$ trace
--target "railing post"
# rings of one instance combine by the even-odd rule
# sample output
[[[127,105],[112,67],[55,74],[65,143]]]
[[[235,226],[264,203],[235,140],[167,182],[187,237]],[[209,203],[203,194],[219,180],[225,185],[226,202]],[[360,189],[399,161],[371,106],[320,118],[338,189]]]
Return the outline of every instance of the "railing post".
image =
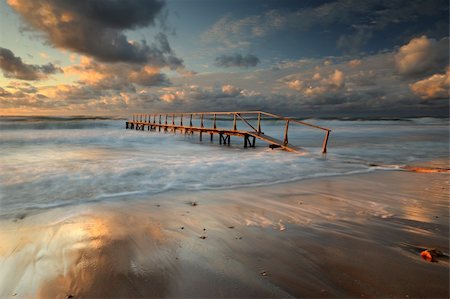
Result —
[[[205,127],[204,126],[203,119],[203,114],[201,114],[201,128]]]
[[[140,114],[140,122],[142,122],[142,114]]]
[[[216,129],[216,113],[214,113],[213,124],[213,128]]]
[[[153,123],[156,123],[156,114],[154,114],[153,117]]]
[[[285,130],[284,135],[284,145],[287,145],[288,143],[288,132],[289,124],[289,120],[286,120]]]
[[[192,114],[190,114],[190,127],[192,127]]]
[[[326,153],[327,151],[327,144],[329,136],[330,131],[328,130],[327,130],[324,140],[322,149],[322,153]]]
[[[183,126],[183,114],[181,114],[181,116],[180,125]]]
[[[172,125],[175,125],[175,114],[172,114]]]
[[[168,121],[168,116],[169,115],[165,114],[165,125],[167,125]]]
[[[234,113],[233,126],[233,130],[236,131],[237,129],[236,114],[237,113]]]
[[[260,134],[261,132],[261,113],[258,113],[258,118],[257,133]]]
[[[161,124],[161,118],[162,118],[160,113],[159,116],[159,124]]]

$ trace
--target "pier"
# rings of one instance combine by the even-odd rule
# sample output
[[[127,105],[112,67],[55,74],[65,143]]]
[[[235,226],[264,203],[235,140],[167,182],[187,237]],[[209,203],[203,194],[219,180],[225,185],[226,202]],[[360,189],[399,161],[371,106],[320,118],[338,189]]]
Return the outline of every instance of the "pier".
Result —
[[[301,148],[289,143],[288,133],[290,125],[297,125],[306,126],[310,128],[324,131],[324,136],[322,148],[322,153],[326,153],[328,140],[331,130],[327,128],[321,127],[291,118],[277,115],[261,111],[236,111],[234,112],[203,112],[181,113],[134,114],[132,120],[126,121],[125,128],[128,129],[167,132],[190,134],[198,133],[201,142],[203,139],[203,135],[208,134],[211,142],[214,140],[214,135],[218,135],[219,139],[219,144],[230,144],[231,136],[237,136],[244,139],[244,147],[255,147],[256,138],[268,143],[271,148],[280,148],[292,152],[299,153],[303,150]],[[264,133],[262,126],[263,120],[285,121],[284,128],[283,140],[271,137]],[[231,128],[221,127],[218,126],[218,121],[227,121],[232,122]],[[238,124],[240,128],[243,125],[245,129],[238,129]]]

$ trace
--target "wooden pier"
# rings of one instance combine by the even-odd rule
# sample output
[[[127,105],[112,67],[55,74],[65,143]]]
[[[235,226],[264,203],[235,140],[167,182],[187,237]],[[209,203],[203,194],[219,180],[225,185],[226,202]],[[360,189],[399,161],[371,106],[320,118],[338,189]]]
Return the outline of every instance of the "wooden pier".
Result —
[[[325,132],[322,148],[322,153],[326,153],[330,129],[314,125],[301,121],[261,111],[242,111],[238,112],[204,112],[180,113],[134,114],[132,120],[126,121],[126,129],[145,130],[151,131],[168,132],[190,134],[199,133],[200,142],[203,138],[203,134],[209,134],[212,142],[215,135],[219,135],[219,144],[230,144],[231,136],[238,136],[244,138],[244,147],[255,147],[256,139],[264,141],[272,148],[280,148],[292,152],[300,153],[302,149],[289,143],[288,134],[290,124],[295,124],[321,130]],[[285,122],[284,131],[284,139],[280,140],[264,134],[262,127],[262,120],[280,120]],[[218,127],[217,121],[227,120],[232,121],[232,128],[228,128]],[[240,126],[244,123],[246,130],[238,129],[238,122]],[[252,120],[257,122],[254,127],[251,122]],[[207,119],[210,126],[205,125]]]

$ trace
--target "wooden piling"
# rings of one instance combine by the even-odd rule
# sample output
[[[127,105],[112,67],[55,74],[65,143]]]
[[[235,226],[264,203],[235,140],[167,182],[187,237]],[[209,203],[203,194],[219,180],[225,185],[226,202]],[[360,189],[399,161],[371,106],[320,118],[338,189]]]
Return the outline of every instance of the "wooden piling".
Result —
[[[323,142],[322,153],[326,153],[327,151],[327,145],[330,132],[330,130],[326,131],[326,134]]]
[[[284,145],[287,145],[288,143],[288,134],[289,124],[289,120],[286,120],[285,128],[284,137],[284,142],[283,140]]]

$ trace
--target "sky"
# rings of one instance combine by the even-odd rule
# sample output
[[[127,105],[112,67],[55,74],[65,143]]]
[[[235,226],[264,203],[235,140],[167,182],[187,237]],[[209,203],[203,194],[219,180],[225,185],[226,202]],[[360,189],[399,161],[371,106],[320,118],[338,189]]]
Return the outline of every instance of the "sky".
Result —
[[[450,75],[449,64],[449,4],[447,0],[344,0],[340,1],[240,0],[95,0],[83,1],[61,0],[0,0],[0,115],[41,115],[60,116],[75,115],[128,116],[133,113],[258,110],[298,117],[371,117],[448,116]]]

